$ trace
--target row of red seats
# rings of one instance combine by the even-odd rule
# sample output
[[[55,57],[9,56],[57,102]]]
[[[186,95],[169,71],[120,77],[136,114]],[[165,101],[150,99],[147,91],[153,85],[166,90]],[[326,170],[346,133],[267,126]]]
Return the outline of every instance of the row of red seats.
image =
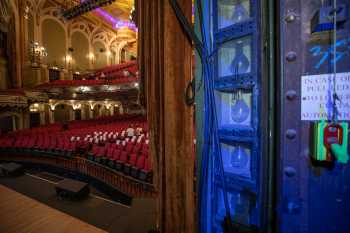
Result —
[[[34,128],[32,131],[18,132],[0,137],[0,148],[14,149],[17,152],[24,152],[33,153],[37,152],[50,153],[54,155],[73,156],[78,154],[83,155],[92,148],[90,155],[92,160],[101,161],[112,168],[123,171],[127,174],[139,179],[148,180],[152,171],[148,155],[148,142],[146,135],[135,137],[126,137],[111,138],[110,142],[106,141],[105,145],[101,146],[102,141],[98,141],[99,145],[92,141],[83,140],[83,136],[77,140],[71,140],[72,134],[76,137],[78,135],[85,136],[89,133],[96,135],[121,134],[121,130],[124,130],[132,124],[138,127],[144,127],[144,134],[147,129],[147,125],[143,117],[131,117],[131,119],[123,120],[116,120],[110,119],[112,123],[99,125],[94,122],[75,122],[71,125],[73,129],[67,130],[49,131],[54,126],[48,126],[46,131],[44,126],[39,130]],[[94,123],[89,127],[83,127]],[[104,121],[99,122],[104,123]],[[79,126],[82,128],[77,128]]]
[[[46,134],[39,134],[41,135],[26,136],[22,136],[18,137],[12,147],[13,148],[17,150],[23,149],[40,151],[44,152],[59,153],[66,156],[73,156],[77,148],[77,146],[76,142],[70,142],[70,141],[63,138],[57,137],[57,135],[53,134],[50,135]]]
[[[131,61],[129,62],[128,62],[120,64],[116,64],[112,65],[102,68],[95,70],[95,75],[101,74],[102,72],[105,73],[111,72],[120,71],[127,69],[131,68],[129,67],[135,67],[133,68],[137,69],[137,65],[136,61]]]
[[[10,148],[13,144],[15,140],[13,137],[10,137],[7,136],[0,138],[0,148]]]
[[[144,181],[150,182],[152,171],[151,161],[148,155],[148,143],[139,143],[133,144],[131,142],[125,145],[107,144],[104,146],[100,146],[94,145],[94,146],[88,156],[88,159],[107,166],[118,171],[120,171],[127,175],[140,179]]]
[[[112,80],[117,79],[122,79],[126,77],[132,77],[130,76],[136,77],[137,75],[138,67],[136,61],[133,61],[121,64],[117,64],[109,66],[99,69],[95,70],[95,72],[88,74],[83,76],[83,78],[88,79],[95,79],[93,80],[104,79]]]

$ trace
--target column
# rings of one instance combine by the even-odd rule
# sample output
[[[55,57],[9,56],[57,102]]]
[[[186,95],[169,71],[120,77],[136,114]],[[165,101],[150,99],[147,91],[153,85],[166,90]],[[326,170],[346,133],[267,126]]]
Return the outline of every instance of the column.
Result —
[[[93,109],[91,109],[90,105],[89,107],[89,119],[93,119],[94,118],[93,113]]]
[[[114,105],[110,106],[109,112],[110,110],[110,116],[113,116],[114,114],[114,106],[112,106]]]
[[[14,114],[12,117],[12,125],[13,131],[16,131],[17,130],[16,117]]]
[[[86,107],[87,106],[83,105],[81,107],[81,119],[84,120],[86,119]]]
[[[49,114],[49,123],[52,124],[54,123],[54,110],[51,110],[51,107],[48,112]]]
[[[75,120],[75,109],[74,111],[72,107],[70,107],[69,110],[69,120],[71,121]]]
[[[29,109],[27,109],[23,111],[23,120],[22,118],[23,122],[23,127],[24,129],[28,129],[30,126],[30,116]]]
[[[45,117],[45,111],[41,111],[40,114],[40,125],[45,125],[46,122]]]
[[[122,115],[124,114],[124,109],[122,104],[120,104],[119,107],[119,114]]]
[[[102,115],[102,111],[104,107],[105,106],[101,105],[98,111],[99,113],[99,117],[103,116]]]

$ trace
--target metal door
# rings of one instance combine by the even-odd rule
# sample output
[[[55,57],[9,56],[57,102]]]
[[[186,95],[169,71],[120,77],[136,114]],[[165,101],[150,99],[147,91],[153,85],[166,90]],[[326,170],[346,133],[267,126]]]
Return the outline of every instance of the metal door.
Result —
[[[318,15],[317,14],[322,6],[332,6],[334,0],[329,1],[313,0],[302,0],[292,1],[280,0],[280,14],[281,76],[281,81],[279,86],[281,99],[280,108],[281,123],[280,128],[280,136],[278,184],[278,230],[282,233],[350,233],[350,165],[335,163],[330,166],[324,166],[314,163],[310,158],[312,154],[312,140],[314,136],[311,126],[312,121],[301,121],[302,84],[301,77],[307,75],[333,74],[334,68],[334,62],[337,66],[337,74],[350,72],[350,2],[346,0],[337,0],[338,6],[344,4],[347,19],[338,24],[337,32],[336,57],[334,53],[333,30],[327,31],[327,25],[316,27]],[[345,87],[348,94],[343,96],[343,104],[349,103],[350,93],[350,85]]]

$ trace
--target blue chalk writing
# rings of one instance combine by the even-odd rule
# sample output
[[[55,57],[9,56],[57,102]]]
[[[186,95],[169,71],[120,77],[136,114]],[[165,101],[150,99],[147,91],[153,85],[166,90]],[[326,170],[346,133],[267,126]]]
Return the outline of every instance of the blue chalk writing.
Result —
[[[335,45],[327,45],[328,46],[317,45],[313,47],[309,50],[313,57],[320,57],[318,62],[317,63],[314,67],[316,69],[320,69],[322,65],[324,65],[327,60],[329,60],[331,64],[334,64],[340,61],[350,54],[350,38],[348,38],[337,41]],[[335,55],[334,54],[334,46],[338,49]]]

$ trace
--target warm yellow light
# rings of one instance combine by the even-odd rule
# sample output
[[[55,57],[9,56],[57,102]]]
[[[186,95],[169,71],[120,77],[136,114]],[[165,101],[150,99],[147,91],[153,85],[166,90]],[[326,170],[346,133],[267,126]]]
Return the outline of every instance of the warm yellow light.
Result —
[[[76,110],[81,108],[81,104],[77,104],[73,105],[73,110]]]
[[[69,62],[72,60],[72,57],[69,55],[66,56],[66,61]]]
[[[94,59],[94,54],[93,53],[89,53],[88,57],[90,58],[88,59],[92,59],[90,60]]]

